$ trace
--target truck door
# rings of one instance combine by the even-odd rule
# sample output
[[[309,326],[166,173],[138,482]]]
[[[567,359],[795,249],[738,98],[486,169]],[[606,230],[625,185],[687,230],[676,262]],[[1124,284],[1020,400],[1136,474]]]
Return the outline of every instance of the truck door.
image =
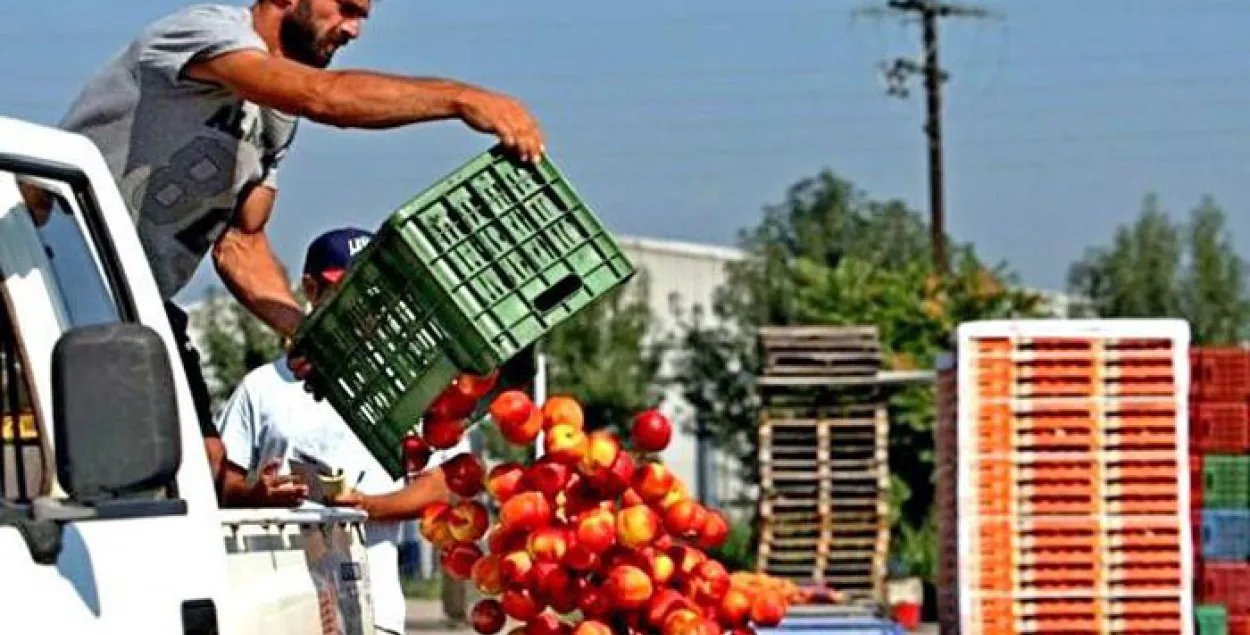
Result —
[[[121,323],[150,324],[169,348],[172,338],[133,229],[101,159],[90,144],[61,132],[0,118],[0,374],[3,397],[0,415],[0,632],[149,633],[226,633],[229,622],[225,606],[225,553],[203,452],[194,423],[182,425],[183,465],[172,488],[151,493],[156,504],[115,517],[75,513],[52,468],[59,458],[52,436],[52,351],[63,334],[79,326]],[[175,377],[179,419],[195,422],[185,377]],[[39,515],[46,509],[70,510],[58,516]],[[182,368],[170,349],[172,368]],[[91,404],[103,412],[110,403]],[[182,505],[159,504],[169,498]]]

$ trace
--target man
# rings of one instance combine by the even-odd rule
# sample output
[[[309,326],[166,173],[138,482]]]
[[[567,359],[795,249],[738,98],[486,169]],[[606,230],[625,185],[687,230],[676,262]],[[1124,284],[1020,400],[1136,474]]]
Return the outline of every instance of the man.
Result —
[[[89,136],[101,150],[128,204],[172,322],[194,396],[214,478],[219,476],[222,448],[212,424],[208,393],[196,352],[186,335],[186,315],[169,300],[184,287],[208,252],[225,285],[244,306],[287,339],[297,331],[303,316],[265,233],[277,192],[277,169],[291,144],[299,117],[338,127],[378,129],[456,118],[478,131],[494,135],[525,160],[536,160],[545,150],[537,122],[518,102],[485,89],[446,79],[415,78],[358,70],[326,70],[336,51],[359,36],[373,0],[257,0],[250,8],[211,4],[188,7],[153,23],[90,80],[61,123],[63,128]],[[309,372],[306,364],[293,359],[299,377]]]
[[[267,439],[282,439],[287,455],[305,455],[343,471],[354,491],[332,500],[331,504],[356,506],[370,515],[365,530],[376,624],[381,632],[404,633],[405,605],[399,577],[400,522],[418,517],[419,509],[434,501],[450,501],[451,495],[439,464],[468,448],[466,444],[432,455],[428,469],[406,486],[394,481],[327,402],[314,400],[294,375],[283,358],[250,372],[232,394],[217,422],[225,450],[224,499],[227,506],[296,506],[308,496],[307,486],[279,473],[288,471],[285,459],[266,456]],[[351,261],[372,236],[360,230],[349,228],[326,232],[308,247],[302,282],[305,293],[313,305],[342,278]],[[250,486],[248,473],[262,472],[261,480]]]

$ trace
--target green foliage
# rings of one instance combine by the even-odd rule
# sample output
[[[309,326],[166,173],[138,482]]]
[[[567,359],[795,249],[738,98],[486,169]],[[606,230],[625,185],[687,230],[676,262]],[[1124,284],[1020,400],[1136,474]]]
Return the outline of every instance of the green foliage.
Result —
[[[1250,298],[1247,294],[1245,262],[1236,254],[1223,211],[1211,197],[1204,197],[1191,212],[1187,224],[1174,224],[1153,194],[1144,198],[1142,212],[1134,224],[1117,228],[1110,246],[1089,248],[1083,257],[1069,268],[1069,290],[1088,299],[1095,314],[1104,317],[1183,317],[1189,321],[1195,343],[1199,345],[1237,344],[1250,337]]]
[[[740,233],[740,243],[748,257],[729,266],[726,285],[718,291],[714,322],[696,319],[684,339],[687,349],[676,374],[684,395],[711,430],[713,442],[725,452],[742,460],[750,476],[757,474],[758,399],[751,388],[759,367],[753,338],[756,327],[763,325],[876,325],[891,369],[931,368],[938,353],[946,349],[954,328],[964,320],[1035,315],[1041,299],[1012,288],[1013,278],[1003,266],[988,267],[977,258],[971,246],[951,243],[952,273],[941,278],[931,268],[929,228],[924,218],[898,201],[873,201],[844,180],[826,172],[792,186],[783,202],[766,208],[760,224]],[[895,532],[895,551],[901,549],[900,536],[915,536],[930,542],[923,557],[933,557],[933,535],[921,532],[932,505],[934,387],[916,385],[891,396],[891,469],[899,484],[893,488],[895,527],[906,527],[914,533]]]
[[[724,544],[708,553],[710,557],[719,561],[730,571],[747,571],[754,570],[757,552],[751,523],[738,521],[734,521],[730,526],[728,535]]]
[[[210,288],[202,308],[193,318],[195,326],[201,331],[200,349],[203,365],[211,370],[213,379],[210,384],[214,408],[224,403],[244,376],[254,368],[272,361],[282,354],[281,341],[277,334],[232,297],[215,288]]]
[[[590,306],[548,335],[542,343],[542,350],[547,356],[547,395],[570,394],[582,404],[588,429],[607,428],[623,433],[628,431],[632,418],[637,412],[655,405],[659,398],[656,379],[665,345],[653,337],[653,316],[647,302],[649,286],[646,272],[640,272],[634,281]]]

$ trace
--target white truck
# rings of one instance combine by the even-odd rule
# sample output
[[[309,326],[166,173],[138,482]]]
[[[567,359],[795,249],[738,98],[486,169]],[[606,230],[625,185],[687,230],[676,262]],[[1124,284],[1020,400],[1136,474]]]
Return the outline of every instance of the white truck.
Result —
[[[95,146],[83,136],[0,116],[0,633],[259,635],[322,633],[374,633],[359,512],[321,508],[228,510],[217,505],[187,383],[154,279],[120,194]],[[50,217],[31,213],[31,192],[53,202]]]

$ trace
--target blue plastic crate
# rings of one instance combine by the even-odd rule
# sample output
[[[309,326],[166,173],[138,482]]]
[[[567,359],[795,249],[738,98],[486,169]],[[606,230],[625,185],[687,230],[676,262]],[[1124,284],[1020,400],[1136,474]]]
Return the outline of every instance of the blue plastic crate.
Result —
[[[1204,560],[1215,561],[1242,561],[1250,559],[1250,510],[1219,510],[1207,509],[1202,511],[1202,552]]]
[[[907,635],[905,631],[897,624],[889,620],[866,617],[799,616],[786,618],[777,628],[757,628],[757,635],[783,635],[799,633],[810,635],[818,635],[826,633],[835,633],[841,635]]]

